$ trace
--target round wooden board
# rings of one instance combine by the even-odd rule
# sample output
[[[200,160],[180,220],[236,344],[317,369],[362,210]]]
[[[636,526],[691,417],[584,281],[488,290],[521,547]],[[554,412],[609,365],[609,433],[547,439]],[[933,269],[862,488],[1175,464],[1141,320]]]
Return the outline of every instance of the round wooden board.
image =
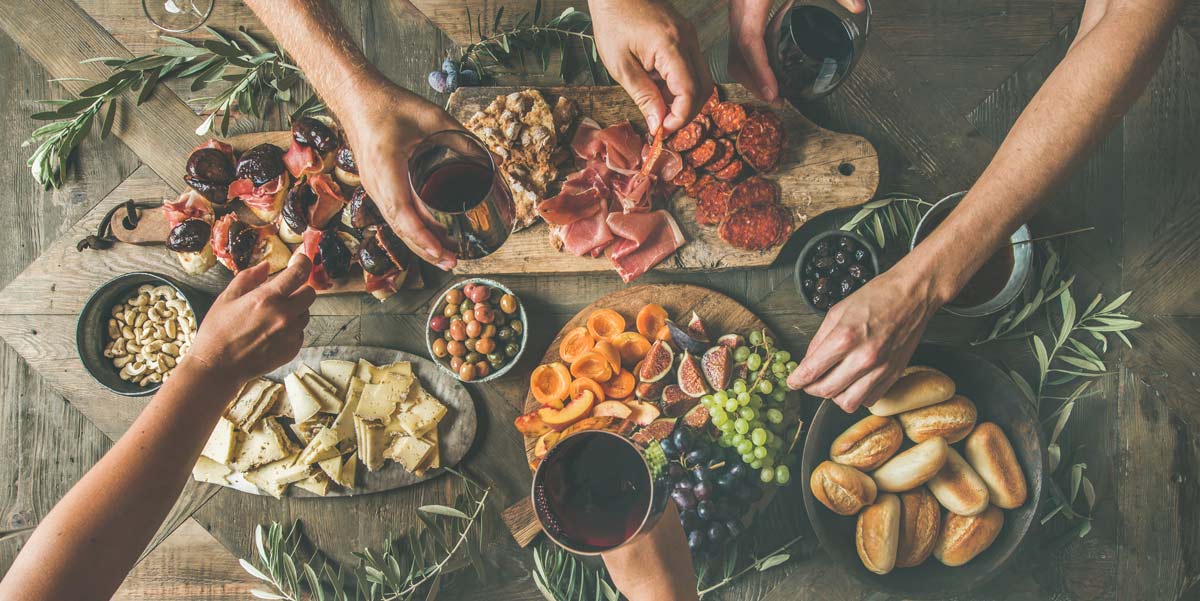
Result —
[[[711,335],[716,336],[726,333],[744,333],[753,329],[766,328],[765,324],[748,309],[737,301],[718,292],[698,286],[682,284],[655,284],[630,287],[600,298],[587,306],[566,323],[547,349],[540,363],[559,361],[559,345],[565,333],[576,327],[585,325],[588,315],[596,309],[607,308],[616,311],[625,318],[628,330],[632,326],[638,311],[646,304],[655,303],[664,307],[671,319],[684,324],[694,311],[701,317]],[[533,450],[537,438],[525,437],[526,459],[531,463],[534,459]],[[524,407],[526,413],[540,406],[531,393],[527,391]],[[775,334],[768,332],[774,339]]]
[[[319,372],[320,361],[331,359],[354,361],[364,359],[378,366],[400,361],[412,362],[413,371],[424,388],[447,407],[448,411],[439,426],[439,448],[443,467],[456,465],[467,453],[475,437],[477,426],[476,408],[470,395],[462,383],[446,374],[427,358],[400,351],[378,347],[356,346],[320,346],[303,348],[292,361],[265,375],[269,379],[280,383],[302,363]],[[440,469],[429,470],[424,477],[418,477],[393,461],[390,461],[376,472],[368,472],[360,462],[357,470],[356,489],[331,491],[327,496],[355,496],[386,491],[415,484],[441,475],[446,470]],[[319,496],[291,485],[285,495],[296,497],[317,497]]]

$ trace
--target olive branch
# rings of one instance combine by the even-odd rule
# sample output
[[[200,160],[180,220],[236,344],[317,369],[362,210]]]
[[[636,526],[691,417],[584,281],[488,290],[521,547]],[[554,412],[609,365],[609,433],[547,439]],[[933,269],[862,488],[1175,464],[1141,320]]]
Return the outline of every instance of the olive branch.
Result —
[[[557,16],[543,21],[543,6],[541,0],[537,0],[532,11],[522,13],[514,24],[506,28],[500,28],[505,11],[503,6],[497,9],[489,23],[485,23],[481,13],[473,17],[468,5],[466,14],[469,37],[478,39],[460,49],[461,62],[472,67],[482,77],[495,77],[500,68],[513,68],[518,61],[523,70],[527,68],[527,53],[536,53],[542,72],[549,69],[552,51],[558,49],[560,56],[559,77],[564,81],[569,80],[575,67],[571,51],[574,41],[582,45],[585,66],[594,83],[607,83],[607,73],[599,59],[594,37],[591,32],[592,22],[589,14],[569,7]]]

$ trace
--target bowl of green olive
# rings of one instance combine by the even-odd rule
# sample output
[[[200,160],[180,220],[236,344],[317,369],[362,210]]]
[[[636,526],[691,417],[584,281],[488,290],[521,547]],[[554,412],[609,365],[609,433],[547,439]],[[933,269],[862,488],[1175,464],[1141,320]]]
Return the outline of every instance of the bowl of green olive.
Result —
[[[527,337],[527,320],[524,306],[510,289],[496,281],[484,278],[471,278],[455,284],[442,293],[432,307],[427,324],[426,339],[428,351],[440,367],[461,381],[476,383],[487,382],[501,377],[517,363],[526,345]]]

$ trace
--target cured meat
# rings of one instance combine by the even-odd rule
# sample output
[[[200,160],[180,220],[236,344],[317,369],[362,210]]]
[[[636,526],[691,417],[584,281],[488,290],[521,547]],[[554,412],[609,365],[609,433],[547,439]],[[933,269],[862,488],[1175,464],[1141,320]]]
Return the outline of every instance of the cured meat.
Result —
[[[259,212],[266,213],[278,210],[278,206],[281,202],[282,196],[279,192],[286,186],[288,174],[285,172],[261,185],[256,187],[250,178],[242,178],[234,181],[229,187],[229,197],[240,199],[246,206]]]
[[[733,143],[725,139],[716,139],[717,149],[713,158],[703,167],[710,172],[717,172],[730,164],[735,158],[735,151]]]
[[[710,115],[720,102],[717,86],[714,86],[712,92],[704,104],[701,108],[701,115]]]
[[[557,195],[541,202],[537,207],[538,214],[548,223],[558,225],[570,225],[576,221],[590,217],[600,210],[605,194],[598,188],[594,186],[579,190],[571,186],[564,185],[563,190]]]
[[[717,129],[724,135],[730,135],[740,131],[748,119],[747,111],[743,105],[729,102],[721,102],[712,110],[712,119]]]
[[[700,175],[696,181],[690,186],[685,189],[685,193],[689,196],[695,198],[699,198],[704,189],[709,185],[716,181],[712,174],[707,174]]]
[[[610,214],[607,220],[610,228],[620,239],[609,247],[609,256],[623,281],[627,283],[635,279],[672,254],[686,242],[682,232],[673,218],[667,211],[661,209],[649,213],[641,214]]]
[[[201,194],[194,189],[188,188],[175,201],[162,204],[163,213],[172,229],[176,227],[184,221],[194,218],[201,219],[211,223],[213,219],[213,208],[210,202]]]
[[[325,227],[333,218],[341,213],[346,203],[340,188],[328,174],[309,175],[306,180],[318,199],[309,209],[309,225],[319,229]]]
[[[655,180],[654,176],[639,173],[622,183],[614,182],[613,190],[617,199],[620,203],[623,212],[646,212],[650,210],[652,205],[652,185]]]
[[[727,181],[731,181],[737,179],[743,172],[746,164],[740,159],[735,159],[726,166],[713,174],[718,180]]]
[[[663,148],[656,165],[654,169],[657,173],[658,178],[664,181],[670,181],[676,177],[685,167],[682,155],[669,149]]]
[[[682,152],[690,150],[695,147],[702,141],[707,130],[706,120],[699,119],[702,115],[685,126],[676,132],[667,140],[666,147],[671,150],[678,152]]]
[[[293,139],[289,148],[282,158],[290,174],[297,178],[303,175],[320,173],[326,170],[323,158],[315,148],[303,145]]]
[[[669,182],[673,185],[686,188],[697,180],[697,175],[696,170],[690,167],[685,167]]]
[[[720,181],[714,181],[701,191],[696,204],[696,222],[702,225],[717,225],[727,215],[729,199],[732,189],[728,183]]]
[[[749,165],[760,172],[770,171],[778,165],[783,143],[783,129],[782,124],[777,115],[769,111],[761,111],[755,113],[748,118],[744,126],[738,134],[736,146],[738,151]]]
[[[716,140],[708,139],[701,143],[685,155],[689,164],[694,167],[702,167],[713,159],[717,150]]]
[[[792,218],[785,208],[775,203],[743,207],[731,212],[721,223],[718,229],[720,238],[735,248],[757,251],[768,249],[783,242],[791,232]]]
[[[762,204],[778,204],[780,197],[778,184],[765,178],[755,176],[747,179],[736,186],[733,190],[728,201],[728,212],[733,212],[744,207],[750,207]]]

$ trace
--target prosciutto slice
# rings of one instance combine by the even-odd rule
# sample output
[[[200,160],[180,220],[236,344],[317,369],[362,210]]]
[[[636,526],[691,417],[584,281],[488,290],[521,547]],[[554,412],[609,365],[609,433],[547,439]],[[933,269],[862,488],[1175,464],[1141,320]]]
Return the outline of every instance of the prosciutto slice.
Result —
[[[163,204],[162,208],[164,215],[172,229],[188,219],[197,218],[212,223],[214,216],[213,208],[210,202],[194,189],[189,188],[174,201]]]
[[[309,174],[322,173],[325,169],[323,158],[313,147],[302,145],[293,139],[289,148],[284,155],[283,160],[288,170],[292,176],[298,178],[302,175]]]
[[[247,207],[257,208],[263,211],[271,211],[275,206],[275,196],[286,183],[287,173],[282,173],[276,178],[265,183],[261,186],[255,187],[252,181],[248,178],[236,179],[229,187],[228,194],[230,198],[239,198]]]
[[[319,229],[325,227],[333,218],[341,213],[346,202],[339,188],[328,174],[309,175],[307,180],[317,198],[316,202],[309,208],[309,225]]]
[[[620,239],[609,247],[609,257],[623,281],[627,283],[635,279],[678,250],[686,241],[678,225],[669,212],[660,209],[649,213],[610,214],[607,219],[610,230]]]

